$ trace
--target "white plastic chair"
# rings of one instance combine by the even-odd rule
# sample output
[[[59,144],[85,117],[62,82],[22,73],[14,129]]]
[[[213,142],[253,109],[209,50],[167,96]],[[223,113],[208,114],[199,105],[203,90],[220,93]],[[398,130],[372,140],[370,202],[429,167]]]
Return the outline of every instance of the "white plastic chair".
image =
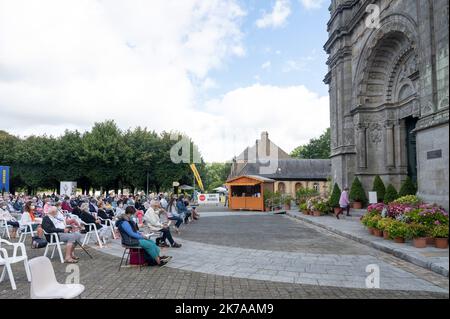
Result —
[[[13,226],[8,225],[6,219],[0,219],[0,232],[1,230],[0,238],[6,235],[8,239],[12,239],[10,237],[9,228]]]
[[[34,223],[30,222],[32,223],[27,223],[27,224],[20,227],[20,232],[19,243],[24,243],[26,240],[27,235],[31,235],[31,238],[35,236],[36,231],[33,231],[32,225],[37,224],[39,223]]]
[[[60,284],[56,279],[53,267],[49,258],[42,256],[31,259],[29,262],[31,273],[31,278],[30,299],[71,299],[79,296],[83,293],[85,289],[84,285],[78,284]]]
[[[91,235],[95,235],[95,237],[98,243],[100,248],[103,248],[103,245],[101,240],[95,223],[85,223],[84,221],[80,220],[82,225],[84,225],[86,232],[82,245],[83,247],[90,241]]]
[[[16,285],[14,280],[13,273],[11,268],[11,264],[20,262],[24,262],[24,265],[28,281],[31,280],[27,254],[26,253],[25,245],[22,243],[12,243],[7,241],[0,238],[0,266],[5,266],[0,276],[0,282],[2,282],[7,272],[9,277],[12,289],[16,291]],[[2,243],[7,244],[5,245],[13,246],[13,254],[10,258],[7,251],[5,248],[1,248]],[[20,249],[20,256],[18,252],[19,247]]]
[[[52,259],[54,256],[55,250],[57,249],[60,259],[61,263],[64,263],[64,259],[61,247],[64,243],[62,243],[59,241],[59,237],[57,233],[48,233],[44,231],[44,234],[50,236],[50,241],[48,241],[45,251],[43,256],[46,257],[50,246],[54,246],[53,247],[52,253],[50,258]]]
[[[94,234],[96,238],[100,248],[102,248],[103,247],[102,242],[100,239],[95,223],[86,223],[78,216],[74,214],[69,214],[70,217],[76,220],[79,224],[84,226],[86,233],[82,243],[83,248],[87,243],[89,243],[91,235]]]

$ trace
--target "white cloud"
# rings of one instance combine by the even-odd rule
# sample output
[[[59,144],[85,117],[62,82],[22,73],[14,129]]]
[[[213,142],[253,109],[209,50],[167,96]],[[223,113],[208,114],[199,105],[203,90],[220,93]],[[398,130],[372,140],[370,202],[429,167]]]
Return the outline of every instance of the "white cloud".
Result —
[[[276,0],[272,12],[268,13],[264,13],[262,17],[256,21],[256,26],[259,28],[266,28],[271,27],[276,28],[284,26],[287,19],[291,13],[290,2],[289,0]]]
[[[223,65],[225,60],[233,56],[245,54],[240,26],[244,13],[235,0],[186,0],[122,1],[116,0],[100,1],[82,0],[64,1],[60,0],[38,1],[0,1],[0,127],[16,134],[46,133],[59,134],[66,128],[88,129],[94,122],[110,118],[115,119],[122,128],[144,125],[159,131],[167,128],[167,123],[172,123],[172,129],[189,130],[184,123],[189,122],[195,113],[196,96],[199,89],[215,86],[213,80],[208,78],[208,72]]]
[[[271,61],[268,61],[264,62],[261,66],[261,67],[263,70],[270,69],[271,65]]]
[[[324,3],[324,0],[300,0],[300,2],[305,8],[309,10],[314,9],[318,9],[322,7]]]
[[[305,56],[307,57],[303,57],[296,59],[290,59],[285,62],[282,71],[286,73],[294,71],[302,71],[306,70],[310,62],[315,60],[315,56]]]
[[[206,109],[209,115],[215,119],[208,130],[207,139],[216,141],[215,145],[220,147],[210,148],[209,154],[212,159],[230,159],[230,155],[237,155],[247,146],[253,144],[260,135],[261,131],[268,131],[272,140],[287,152],[292,151],[295,147],[308,142],[310,138],[320,136],[329,125],[329,101],[328,96],[320,96],[303,86],[280,87],[267,85],[256,84],[249,87],[241,88],[229,92],[220,98],[211,100],[206,103]],[[209,144],[202,141],[204,147],[200,146],[201,150]]]

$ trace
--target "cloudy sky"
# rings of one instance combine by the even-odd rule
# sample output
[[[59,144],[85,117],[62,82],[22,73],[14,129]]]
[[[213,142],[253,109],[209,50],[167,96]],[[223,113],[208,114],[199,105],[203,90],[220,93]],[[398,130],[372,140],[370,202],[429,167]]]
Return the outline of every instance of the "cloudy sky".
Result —
[[[175,130],[184,132],[194,139],[206,161],[227,161],[254,142],[262,131],[268,131],[272,140],[288,152],[320,134],[329,126],[328,91],[322,81],[326,73],[326,56],[322,48],[327,38],[326,25],[328,17],[328,0],[102,0],[46,1],[0,0],[0,129],[22,136],[34,134],[60,135],[66,129],[85,131],[98,121],[114,119],[122,129],[144,126],[157,132]]]

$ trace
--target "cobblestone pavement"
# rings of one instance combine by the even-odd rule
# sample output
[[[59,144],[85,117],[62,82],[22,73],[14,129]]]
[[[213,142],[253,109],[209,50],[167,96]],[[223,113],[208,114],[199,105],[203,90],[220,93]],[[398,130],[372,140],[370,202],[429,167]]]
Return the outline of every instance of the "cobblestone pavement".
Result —
[[[293,298],[448,298],[448,279],[432,272],[371,248],[336,235],[322,229],[282,215],[273,215],[248,213],[211,212],[202,214],[201,221],[182,227],[182,234],[176,239],[185,245],[179,249],[168,249],[163,253],[173,255],[174,259],[164,268],[146,267],[141,271],[134,267],[123,268],[119,273],[118,268],[122,251],[119,240],[114,241],[102,249],[89,248],[95,259],[90,261],[80,250],[80,265],[81,283],[87,286],[82,298]],[[22,265],[13,266],[18,290],[12,291],[7,279],[0,284],[0,298],[29,298],[29,288]],[[365,267],[368,263],[378,263],[381,271],[381,289],[357,289],[362,287],[366,276]],[[66,265],[60,264],[55,257],[53,263],[59,280],[64,282]],[[30,257],[43,254],[43,250],[27,249]]]
[[[430,246],[420,249],[415,248],[409,240],[406,244],[399,244],[368,234],[367,229],[362,226],[358,217],[348,217],[344,216],[338,222],[334,216],[321,216],[320,218],[299,213],[295,211],[291,211],[287,214],[306,222],[315,225],[364,244],[389,253],[395,256],[448,277],[449,261],[449,249],[440,249]]]
[[[235,299],[265,299],[312,298],[316,299],[359,298],[419,298],[423,299],[440,298],[448,298],[448,294],[429,292],[417,292],[370,289],[354,289],[283,283],[268,281],[237,278],[169,268],[145,267],[141,271],[136,267],[124,268],[118,273],[119,258],[91,249],[89,250],[95,259],[91,260],[80,252],[81,259],[79,264],[80,270],[80,282],[87,287],[81,298],[95,299],[112,298],[150,299],[159,298],[194,299],[201,298],[212,299],[216,298]],[[27,283],[23,265],[14,265],[14,271],[17,287],[16,291],[11,290],[8,279],[0,284],[0,299],[8,299],[29,298],[29,284]],[[53,262],[58,281],[63,282],[69,273],[65,273],[66,265],[55,260]],[[41,255],[42,251],[30,250],[30,257]]]

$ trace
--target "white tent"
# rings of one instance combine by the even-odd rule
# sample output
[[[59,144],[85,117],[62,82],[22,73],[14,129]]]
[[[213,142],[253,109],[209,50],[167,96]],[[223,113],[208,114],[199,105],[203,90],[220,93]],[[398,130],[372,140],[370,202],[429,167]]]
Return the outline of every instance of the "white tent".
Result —
[[[223,187],[218,187],[212,190],[220,193],[225,193],[227,192],[227,188]]]

